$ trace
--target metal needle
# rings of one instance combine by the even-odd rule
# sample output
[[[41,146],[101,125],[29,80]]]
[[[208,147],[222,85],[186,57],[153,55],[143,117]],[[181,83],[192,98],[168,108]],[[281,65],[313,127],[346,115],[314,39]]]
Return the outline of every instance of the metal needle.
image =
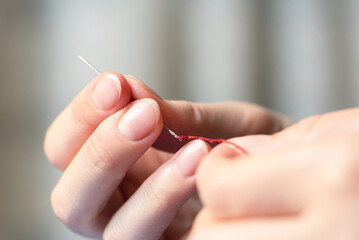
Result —
[[[99,75],[102,73],[88,61],[82,57],[83,56],[78,55],[78,58],[82,61],[87,65]]]
[[[88,61],[82,57],[83,56],[78,55],[78,58],[88,66],[99,75],[102,73],[93,65]],[[179,136],[171,130],[165,125],[164,126],[166,129],[172,136],[180,141],[181,141],[183,140],[179,139]]]

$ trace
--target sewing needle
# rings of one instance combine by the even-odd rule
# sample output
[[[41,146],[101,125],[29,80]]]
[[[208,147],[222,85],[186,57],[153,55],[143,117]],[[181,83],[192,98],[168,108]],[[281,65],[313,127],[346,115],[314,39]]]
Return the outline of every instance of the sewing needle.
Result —
[[[79,55],[78,54],[78,58],[88,66],[99,75],[101,74],[101,71],[100,71],[92,64],[87,60],[81,56]],[[179,139],[179,136],[171,130],[165,125],[164,126],[169,133],[175,138],[180,141],[181,141],[183,140]]]

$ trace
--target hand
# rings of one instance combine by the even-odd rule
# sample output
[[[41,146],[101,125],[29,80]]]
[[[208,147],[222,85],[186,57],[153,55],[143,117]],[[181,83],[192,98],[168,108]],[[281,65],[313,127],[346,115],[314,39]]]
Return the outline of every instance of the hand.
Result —
[[[150,89],[134,77],[121,75],[114,72],[106,72],[95,78],[56,119],[49,128],[44,141],[45,152],[51,164],[65,171],[52,193],[51,201],[55,214],[72,230],[83,235],[95,238],[114,239],[158,239],[161,235],[167,239],[177,238],[189,227],[200,206],[197,196],[192,197],[195,192],[194,174],[197,165],[210,148],[203,141],[195,141],[185,146],[169,136],[163,129],[163,121],[172,129],[180,134],[202,135],[210,137],[225,137],[238,136],[250,133],[272,133],[281,129],[288,123],[285,119],[260,107],[246,103],[198,104],[180,101],[164,101]],[[190,198],[192,199],[183,207],[181,206]],[[174,155],[169,152],[174,152],[183,147]],[[164,151],[156,150],[153,145]]]
[[[343,111],[312,117],[298,123],[272,136],[251,136],[234,139],[234,142],[246,148],[251,156],[243,157],[233,148],[225,144],[220,145],[214,149],[202,160],[197,172],[198,190],[204,206],[196,219],[190,235],[190,240],[204,239],[209,240],[213,239],[284,240],[304,239],[309,240],[320,239],[333,240],[341,239],[350,240],[359,239],[359,150],[357,144],[359,137],[359,125],[357,120],[359,116],[359,109],[351,109]]]

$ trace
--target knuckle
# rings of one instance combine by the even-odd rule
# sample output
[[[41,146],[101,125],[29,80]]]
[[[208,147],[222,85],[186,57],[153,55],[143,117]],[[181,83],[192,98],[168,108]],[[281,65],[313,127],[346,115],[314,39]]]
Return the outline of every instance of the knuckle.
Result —
[[[355,192],[359,191],[358,185],[359,181],[359,155],[358,151],[350,144],[348,145],[340,146],[336,151],[332,162],[329,167],[329,171],[327,172],[328,180],[329,185],[331,189],[337,190],[341,192],[345,192],[349,191],[351,192]]]
[[[73,120],[75,124],[81,128],[81,127],[88,126],[95,126],[95,122],[91,122],[92,118],[89,117],[88,114],[89,113],[93,111],[89,105],[90,104],[84,104],[79,97],[76,97],[71,105],[69,105],[71,115]]]
[[[320,114],[322,115],[317,115],[309,117],[299,121],[299,122],[287,128],[282,131],[276,133],[274,136],[279,137],[284,137],[285,139],[294,140],[298,140],[298,136],[302,137],[299,139],[304,140],[313,139],[317,137],[320,137],[321,135],[319,131],[321,131],[321,127],[319,121],[320,123],[325,116],[327,115],[323,114]]]
[[[68,206],[67,208],[66,206],[63,195],[55,188],[52,193],[51,196],[51,205],[54,213],[59,220],[64,223],[67,227],[72,228],[76,228],[76,224],[79,222],[75,220],[74,214],[75,215],[73,211],[69,210]]]
[[[117,167],[116,166],[116,158],[112,155],[110,150],[106,147],[105,141],[106,140],[101,138],[98,134],[94,134],[94,135],[90,137],[84,146],[83,151],[81,151],[80,158],[82,162],[88,162],[93,167],[101,171],[107,171],[112,170]]]
[[[148,197],[151,206],[152,205],[153,206],[167,209],[170,208],[172,202],[169,195],[166,191],[168,187],[164,181],[165,179],[162,178],[158,179],[153,178],[149,178],[148,181],[148,186],[145,193]],[[166,181],[170,182],[174,182],[172,178],[167,176]]]
[[[326,115],[316,115],[302,120],[293,126],[294,127],[296,131],[295,131],[296,133],[311,134],[315,134],[319,121]]]
[[[357,160],[352,158],[346,158],[348,159],[343,159],[343,161],[339,164],[338,168],[337,181],[335,185],[337,185],[340,187],[351,187],[355,186],[356,187],[359,180],[359,165]]]
[[[65,194],[59,187],[55,187],[51,195],[50,199],[52,208],[55,215],[64,225],[73,231],[77,233],[82,235],[92,237],[100,235],[94,216],[81,212],[71,201],[71,200],[67,198]]]
[[[100,119],[108,115],[110,112],[104,110],[100,110],[95,107],[94,106],[90,100],[91,96],[87,93],[81,92],[80,94],[76,96],[71,104],[66,107],[65,111],[68,112],[69,116],[77,127],[79,128],[77,129],[88,128],[93,128],[97,127],[99,123],[99,119]]]
[[[187,103],[189,111],[189,117],[192,121],[193,125],[197,132],[197,134],[201,136],[204,135],[204,120],[203,122],[204,116],[204,110],[201,104],[184,101]]]

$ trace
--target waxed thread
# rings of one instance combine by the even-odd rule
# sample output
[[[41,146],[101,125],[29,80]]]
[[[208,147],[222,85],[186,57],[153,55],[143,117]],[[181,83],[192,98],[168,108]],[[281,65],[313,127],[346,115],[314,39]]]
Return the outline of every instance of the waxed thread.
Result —
[[[224,143],[228,144],[233,146],[239,150],[245,155],[248,155],[248,152],[242,147],[236,144],[225,139],[218,139],[202,137],[198,136],[182,135],[183,136],[178,135],[173,131],[170,129],[165,125],[164,126],[171,135],[175,138],[180,141],[187,140],[195,140],[199,139],[207,142],[215,144]]]
[[[177,139],[181,141],[184,140],[194,140],[198,139],[211,143],[215,144],[224,143],[228,144],[233,146],[239,150],[245,155],[248,155],[248,152],[242,147],[234,143],[224,139],[216,139],[203,137],[193,136],[179,136]]]

